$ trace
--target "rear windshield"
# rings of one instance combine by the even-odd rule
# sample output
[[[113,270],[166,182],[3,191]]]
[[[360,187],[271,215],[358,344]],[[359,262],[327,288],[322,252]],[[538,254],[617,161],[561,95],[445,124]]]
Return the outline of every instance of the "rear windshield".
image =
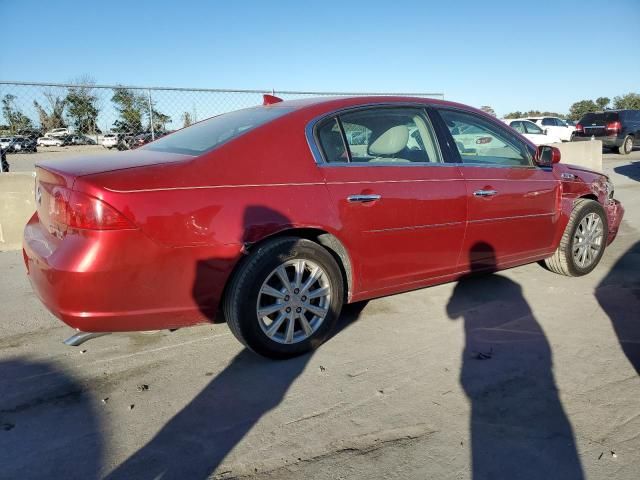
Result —
[[[196,156],[211,150],[253,129],[290,112],[293,108],[279,107],[254,107],[223,114],[198,123],[161,138],[143,147],[146,150],[192,155]]]
[[[589,125],[590,124],[603,125],[610,122],[618,121],[618,112],[601,112],[599,113],[588,113],[584,115],[581,119],[579,123],[584,125],[585,124]]]

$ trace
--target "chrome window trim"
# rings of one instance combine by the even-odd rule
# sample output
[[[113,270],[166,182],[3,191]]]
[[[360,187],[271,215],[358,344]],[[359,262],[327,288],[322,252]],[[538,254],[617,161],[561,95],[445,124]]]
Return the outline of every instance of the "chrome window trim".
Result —
[[[316,165],[322,168],[345,167],[361,168],[364,167],[437,167],[442,166],[453,167],[461,165],[457,163],[449,163],[444,161],[444,157],[436,130],[426,109],[433,104],[418,102],[381,102],[379,103],[370,103],[342,108],[321,114],[308,122],[305,128],[305,136]],[[350,112],[370,109],[379,107],[388,108],[412,108],[421,110],[429,125],[433,134],[435,146],[439,155],[439,162],[409,162],[405,163],[391,162],[327,162],[324,157],[316,133],[316,127],[325,120],[333,117],[337,118],[342,129],[341,122],[339,116]],[[346,138],[343,131],[343,139]],[[351,158],[350,152],[348,152],[349,158]]]

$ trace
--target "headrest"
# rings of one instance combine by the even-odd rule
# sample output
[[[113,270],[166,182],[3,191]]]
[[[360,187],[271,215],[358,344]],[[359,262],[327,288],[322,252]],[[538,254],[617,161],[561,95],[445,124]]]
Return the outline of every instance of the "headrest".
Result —
[[[374,142],[370,144],[368,149],[370,154],[375,155],[392,155],[401,151],[406,147],[409,136],[409,129],[404,125],[398,125],[388,129],[377,138]]]

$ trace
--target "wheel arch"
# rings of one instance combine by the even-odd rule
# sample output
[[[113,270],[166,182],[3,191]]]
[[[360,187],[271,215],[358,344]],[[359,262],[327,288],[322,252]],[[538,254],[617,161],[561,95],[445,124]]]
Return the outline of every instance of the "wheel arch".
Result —
[[[266,236],[255,242],[245,243],[243,249],[244,255],[249,255],[253,249],[262,244],[276,238],[288,236],[302,238],[312,241],[320,245],[324,248],[333,256],[337,263],[343,277],[343,281],[346,286],[347,302],[349,302],[353,293],[353,274],[352,261],[347,249],[341,241],[336,236],[329,232],[320,228],[310,227],[293,227],[281,230]],[[227,294],[227,289],[232,279],[243,263],[242,259],[236,263],[229,275],[220,298],[224,298]],[[219,309],[216,323],[224,320],[222,311]]]

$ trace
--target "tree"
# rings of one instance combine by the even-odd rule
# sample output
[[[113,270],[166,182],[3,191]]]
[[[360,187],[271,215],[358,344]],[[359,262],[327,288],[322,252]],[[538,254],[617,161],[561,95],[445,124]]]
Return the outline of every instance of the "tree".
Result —
[[[570,119],[575,120],[579,120],[585,113],[593,112],[598,110],[598,105],[594,101],[590,100],[581,100],[571,105],[569,115]]]
[[[33,129],[31,119],[25,115],[16,107],[15,103],[16,97],[10,94],[6,94],[2,100],[2,110],[4,117],[8,124],[9,130],[12,135],[18,131],[24,129]]]
[[[183,122],[183,128],[185,128],[193,124],[194,123],[190,112],[184,112],[181,117],[181,118]]]
[[[54,96],[52,92],[48,92],[43,95],[49,104],[49,110],[34,100],[34,105],[38,112],[41,128],[46,131],[56,128],[62,128],[67,126],[64,120],[64,112],[66,105],[66,99],[58,96]]]
[[[99,110],[96,104],[98,99],[93,90],[94,81],[89,76],[84,76],[71,83],[75,83],[79,86],[69,88],[66,98],[68,116],[76,131],[84,133],[96,133],[97,127],[97,119]]]
[[[640,109],[640,94],[634,93],[627,93],[629,94],[614,97],[613,101],[614,103],[614,108],[619,109]]]
[[[496,114],[494,110],[491,106],[485,105],[483,106],[481,106],[480,109],[481,110],[486,113],[495,117],[496,115]]]
[[[600,97],[595,100],[596,105],[597,105],[599,110],[603,110],[606,109],[610,102],[610,99],[607,97]]]
[[[516,112],[511,112],[505,115],[504,118],[508,119],[515,118],[520,118],[524,117],[524,113],[519,111],[514,111]]]
[[[142,131],[142,125],[143,113],[145,109],[145,98],[137,94],[132,90],[120,87],[114,89],[114,93],[111,100],[116,104],[116,109],[121,117],[113,123],[114,130],[121,132],[138,132]]]

